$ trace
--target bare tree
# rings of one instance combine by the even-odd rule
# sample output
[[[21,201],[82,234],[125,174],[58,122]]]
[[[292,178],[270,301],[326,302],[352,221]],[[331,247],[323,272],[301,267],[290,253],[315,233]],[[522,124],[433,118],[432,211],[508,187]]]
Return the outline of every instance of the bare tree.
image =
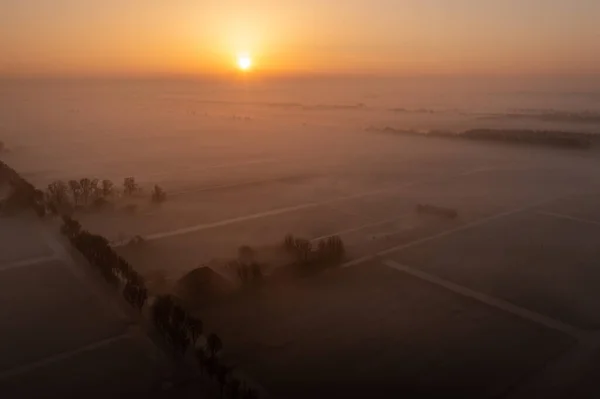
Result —
[[[80,201],[82,193],[82,189],[80,183],[76,180],[70,180],[68,183],[73,199],[74,205],[78,205]]]
[[[241,382],[237,379],[233,377],[230,381],[229,386],[229,397],[232,399],[239,399],[240,397]]]
[[[227,366],[220,364],[219,364],[216,370],[217,381],[218,381],[220,387],[220,391],[221,397],[223,397],[223,393],[225,386],[227,382],[227,378],[229,375],[231,371],[231,369]]]
[[[59,180],[55,181],[48,185],[47,192],[47,201],[52,209],[58,212],[64,212],[66,208],[70,208],[71,204],[70,204],[67,192],[68,192],[68,188],[67,184]]]
[[[102,182],[102,194],[104,197],[108,197],[112,195],[113,194],[114,186],[114,185],[111,180],[105,179]]]
[[[208,336],[207,341],[207,346],[211,357],[215,357],[218,352],[222,349],[223,345],[221,339],[214,333],[212,333]]]
[[[80,183],[83,201],[84,205],[87,205],[90,197],[91,191],[91,180],[88,178],[82,178],[79,183]]]
[[[157,203],[161,203],[165,201],[166,201],[167,195],[165,191],[159,186],[155,185],[152,192],[151,197],[152,202]]]
[[[90,185],[90,194],[93,199],[96,199],[101,197],[101,190],[99,186],[100,181],[96,178],[95,178],[91,180]]]
[[[192,344],[195,345],[196,342],[199,337],[203,332],[203,322],[199,319],[196,318],[192,316],[191,316],[186,319],[186,323]]]
[[[124,191],[125,195],[131,196],[132,195],[136,192],[137,192],[139,188],[136,182],[134,177],[128,177],[124,179],[123,187],[124,185]]]

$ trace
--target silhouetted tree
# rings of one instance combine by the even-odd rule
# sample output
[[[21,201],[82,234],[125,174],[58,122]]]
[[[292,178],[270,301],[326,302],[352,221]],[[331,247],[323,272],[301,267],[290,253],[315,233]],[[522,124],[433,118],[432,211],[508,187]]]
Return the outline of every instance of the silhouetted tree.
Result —
[[[80,183],[76,180],[70,180],[68,183],[73,199],[73,201],[75,205],[79,205],[82,193],[82,189]]]
[[[79,183],[81,187],[82,197],[84,205],[87,205],[91,194],[91,180],[88,178],[82,178]]]
[[[284,241],[284,247],[287,251],[291,252],[295,251],[295,239],[293,235],[289,234],[285,236]]]
[[[33,193],[33,201],[32,205],[34,209],[34,210],[39,217],[42,217],[46,215],[46,205],[44,197],[44,192],[38,189],[35,189]]]
[[[263,276],[262,269],[259,263],[255,262],[254,262],[250,265],[250,269],[252,274],[253,281],[257,281],[261,280]]]
[[[229,395],[230,399],[239,399],[240,397],[240,393],[241,383],[238,379],[234,378],[232,378],[229,383]]]
[[[207,346],[211,357],[215,357],[217,353],[221,350],[223,345],[221,339],[214,333],[212,333],[208,336],[207,341]]]
[[[124,179],[123,187],[124,185],[124,194],[130,196],[134,194],[134,193],[138,191],[138,186],[136,182],[134,177],[128,177]]]
[[[100,180],[96,178],[95,178],[91,180],[90,185],[90,195],[93,200],[97,199],[101,197],[102,197],[102,191],[100,185]]]
[[[312,249],[311,242],[307,240],[296,238],[295,241],[295,247],[296,253],[298,258],[301,263],[306,263],[309,261]]]
[[[191,341],[192,345],[195,345],[199,337],[203,332],[203,322],[199,319],[191,316],[186,319],[186,325]]]
[[[167,195],[165,191],[160,187],[157,185],[155,185],[152,192],[151,197],[151,201],[155,203],[161,203],[165,201],[166,201]]]
[[[48,185],[47,192],[46,201],[50,204],[52,209],[56,212],[65,212],[70,211],[71,205],[67,194],[68,188],[64,182],[59,180],[60,181],[55,181]]]
[[[208,376],[212,379],[216,375],[219,365],[218,359],[214,356],[209,356],[206,360],[206,368],[205,366]]]
[[[207,366],[208,356],[207,356],[205,351],[201,348],[196,348],[194,353],[202,374],[206,370]]]
[[[230,367],[226,366],[222,364],[219,364],[216,369],[216,372],[217,380],[219,384],[221,397],[223,396],[223,392],[226,384],[227,382],[227,378],[229,375],[231,371]]]
[[[81,224],[77,221],[68,216],[63,216],[63,224],[61,227],[61,233],[71,240],[75,239],[81,232]]]
[[[259,394],[258,393],[255,389],[251,388],[246,388],[243,392],[242,394],[242,398],[245,399],[257,399],[259,398]]]
[[[105,179],[106,180],[102,180],[102,193],[103,197],[110,197],[113,193],[114,185],[112,182],[112,181]]]

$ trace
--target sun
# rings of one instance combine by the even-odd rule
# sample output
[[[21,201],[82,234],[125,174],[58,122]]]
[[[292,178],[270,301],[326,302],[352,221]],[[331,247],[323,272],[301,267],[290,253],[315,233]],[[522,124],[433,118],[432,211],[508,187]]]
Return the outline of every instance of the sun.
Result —
[[[237,59],[237,65],[240,70],[244,71],[248,71],[252,66],[252,60],[250,56],[246,54],[242,54],[244,55],[239,55]]]

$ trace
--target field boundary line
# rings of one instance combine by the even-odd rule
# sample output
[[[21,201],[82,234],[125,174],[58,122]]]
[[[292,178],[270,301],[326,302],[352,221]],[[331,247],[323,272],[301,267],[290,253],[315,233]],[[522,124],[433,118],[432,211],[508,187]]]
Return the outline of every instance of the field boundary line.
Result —
[[[383,220],[376,221],[369,223],[364,224],[356,227],[346,229],[317,237],[309,240],[313,242],[328,238],[334,236],[347,234],[356,232],[367,229],[371,227],[374,227],[407,219],[411,215],[407,214],[402,215],[404,216],[400,216]]]
[[[108,311],[118,318],[121,322],[129,322],[130,318],[118,304],[115,299],[111,297],[108,293],[102,290],[95,282],[91,280],[91,276],[85,271],[84,267],[92,267],[87,264],[83,265],[79,265],[73,257],[60,241],[54,237],[45,229],[40,234],[48,246],[54,251],[55,255],[63,267],[67,269],[74,277],[82,282],[85,286],[89,287],[89,291],[105,308]]]
[[[79,355],[88,352],[96,350],[122,340],[128,339],[132,337],[132,332],[128,331],[119,335],[104,339],[91,344],[86,345],[77,349],[63,352],[55,355],[50,356],[23,366],[18,366],[12,369],[0,372],[0,381],[6,380],[28,372],[30,372],[36,369],[57,363]]]
[[[391,188],[387,188],[376,190],[334,198],[328,200],[317,202],[310,202],[292,206],[279,208],[257,213],[214,222],[203,223],[165,232],[149,234],[142,237],[147,241],[152,241],[189,234],[214,228],[226,226],[242,222],[259,219],[267,217],[280,215],[297,211],[314,208],[328,204],[379,195],[392,192],[406,188],[414,183],[407,183]],[[112,244],[113,247],[121,247],[127,244],[123,242]]]
[[[43,256],[17,261],[4,263],[5,264],[0,264],[0,272],[2,272],[20,268],[25,267],[33,266],[44,263],[60,260],[56,255],[49,255]]]
[[[402,244],[383,250],[379,252],[361,257],[345,263],[340,267],[350,267],[381,257],[416,246],[463,231],[483,225],[489,222],[523,212],[552,201],[566,197],[562,196],[543,200],[524,206],[482,218],[448,230]]]
[[[390,259],[386,259],[381,262],[386,266],[441,287],[460,295],[464,297],[470,298],[487,305],[543,326],[547,328],[561,332],[579,340],[586,338],[587,333],[575,327],[552,318],[513,304],[509,302],[468,288],[417,269],[412,268]]]
[[[542,215],[570,221],[588,224],[593,225],[600,226],[600,222],[598,221],[591,220],[575,217],[569,215],[558,213],[546,211],[538,211],[535,213]]]

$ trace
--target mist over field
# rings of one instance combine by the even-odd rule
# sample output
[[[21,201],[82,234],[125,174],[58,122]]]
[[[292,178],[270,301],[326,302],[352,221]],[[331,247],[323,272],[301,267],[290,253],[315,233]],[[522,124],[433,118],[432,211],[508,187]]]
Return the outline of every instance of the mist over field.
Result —
[[[83,188],[84,179],[109,179],[115,184],[101,208],[74,196],[72,214],[85,230],[105,236],[111,250],[134,267],[155,302],[171,294],[226,342],[218,361],[231,365],[267,397],[377,397],[442,397],[450,393],[466,398],[493,397],[517,388],[519,382],[568,350],[600,325],[598,288],[600,173],[596,136],[600,131],[600,89],[592,79],[492,78],[338,78],[240,79],[229,81],[177,80],[25,80],[0,82],[0,138],[4,147],[0,158],[41,190],[59,179]],[[16,219],[3,218],[6,262],[20,258],[34,229]],[[290,247],[306,245],[310,256],[319,256],[322,248],[342,248],[323,272],[301,270],[312,263],[295,259]],[[260,284],[236,268],[246,256],[259,266]],[[540,392],[548,392],[552,372],[533,380]],[[125,178],[134,177],[142,191],[128,190]],[[155,201],[155,184],[167,193]],[[492,132],[495,140],[480,140]]]
[[[0,0],[0,398],[287,399],[584,399],[600,397],[600,0],[301,0],[188,0],[164,1],[82,0]]]
[[[348,78],[336,77],[262,81],[250,78],[233,81],[208,81],[78,80],[74,81],[46,80],[3,81],[0,102],[0,138],[11,151],[10,161],[37,183],[46,184],[54,179],[86,174],[119,178],[133,173],[139,180],[163,183],[170,189],[236,181],[236,174],[248,172],[234,165],[308,156],[312,158],[312,167],[335,158],[353,157],[373,137],[363,132],[368,127],[406,129],[422,131],[437,130],[462,131],[475,128],[519,128],[597,133],[600,110],[600,89],[593,79],[577,78],[559,79],[527,78]]]

